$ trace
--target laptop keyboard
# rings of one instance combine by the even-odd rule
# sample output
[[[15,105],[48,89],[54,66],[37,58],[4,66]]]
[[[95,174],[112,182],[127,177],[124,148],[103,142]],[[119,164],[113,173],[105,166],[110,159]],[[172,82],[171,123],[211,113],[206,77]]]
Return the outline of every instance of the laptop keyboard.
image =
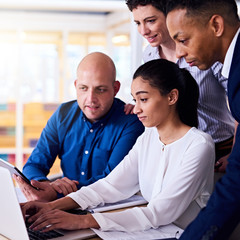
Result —
[[[45,240],[59,237],[64,236],[64,235],[60,233],[53,230],[48,232],[34,231],[33,230],[29,228],[30,224],[26,222],[27,231],[29,236],[30,240]]]

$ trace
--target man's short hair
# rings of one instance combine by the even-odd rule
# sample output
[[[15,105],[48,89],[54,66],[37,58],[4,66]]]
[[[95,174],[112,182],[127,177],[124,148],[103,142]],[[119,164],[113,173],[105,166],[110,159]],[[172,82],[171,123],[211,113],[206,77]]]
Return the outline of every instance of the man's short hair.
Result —
[[[186,16],[188,17],[199,18],[199,17],[208,21],[211,17],[212,16],[216,14],[222,16],[227,24],[231,25],[234,24],[239,21],[238,10],[237,5],[235,0],[169,0],[167,1],[166,10],[166,14],[167,14],[173,10],[178,9],[186,9]]]
[[[166,15],[166,4],[167,0],[126,0],[126,3],[130,11],[131,11],[139,6],[142,6],[151,5],[160,11],[165,15]]]

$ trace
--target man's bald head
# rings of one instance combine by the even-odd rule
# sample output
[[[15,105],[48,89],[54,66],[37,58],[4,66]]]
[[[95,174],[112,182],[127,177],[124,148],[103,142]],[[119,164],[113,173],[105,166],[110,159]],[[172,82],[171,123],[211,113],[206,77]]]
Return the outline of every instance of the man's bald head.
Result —
[[[78,66],[77,73],[77,78],[75,81],[75,85],[77,93],[77,99],[79,106],[89,121],[94,122],[105,116],[108,112],[113,104],[114,98],[118,91],[120,87],[120,83],[116,79],[116,71],[115,66],[111,58],[104,54],[99,52],[94,52],[84,57]]]
[[[114,64],[111,58],[105,54],[100,52],[93,52],[84,57],[78,66],[77,72],[82,71],[89,71],[99,72],[97,71],[105,72],[112,80],[113,83],[116,79],[116,69]]]

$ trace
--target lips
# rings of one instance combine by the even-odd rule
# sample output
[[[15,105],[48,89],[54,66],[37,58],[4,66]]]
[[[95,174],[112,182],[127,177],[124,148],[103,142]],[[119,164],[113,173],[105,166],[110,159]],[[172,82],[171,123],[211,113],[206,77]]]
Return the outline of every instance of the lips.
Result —
[[[154,42],[157,36],[158,35],[155,35],[151,37],[146,37],[147,41],[150,43]]]
[[[138,117],[141,122],[145,120],[147,118],[144,116],[138,116]]]
[[[196,66],[196,62],[194,60],[192,61],[186,60],[186,61],[189,65],[190,67],[195,66]]]
[[[84,107],[91,111],[95,111],[100,107],[98,106],[86,106]]]

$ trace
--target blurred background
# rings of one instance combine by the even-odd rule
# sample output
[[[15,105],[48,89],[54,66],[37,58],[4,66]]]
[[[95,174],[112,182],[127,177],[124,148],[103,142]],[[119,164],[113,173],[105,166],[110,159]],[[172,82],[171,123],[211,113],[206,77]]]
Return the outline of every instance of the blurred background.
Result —
[[[121,89],[117,96],[125,102],[131,102],[130,88],[132,73],[141,62],[141,55],[144,44],[138,33],[129,11],[124,1],[58,0],[0,0],[0,121],[0,158],[12,163],[21,169],[36,144],[41,132],[47,121],[59,104],[76,98],[75,94],[74,81],[76,77],[76,68],[81,59],[90,52],[99,51],[106,53],[114,60],[117,68],[117,78],[121,83]],[[58,166],[53,171],[58,171]]]
[[[76,68],[81,59],[90,52],[99,51],[106,53],[114,60],[117,68],[117,78],[121,83],[121,89],[117,96],[125,102],[131,102],[130,87],[132,75],[135,70],[142,62],[142,51],[146,44],[139,35],[131,14],[124,1],[62,0],[0,0],[0,131],[0,157],[22,169],[23,165],[36,144],[42,130],[50,116],[60,103],[75,99],[74,81],[76,77]],[[52,172],[58,171],[60,166],[56,165]]]

